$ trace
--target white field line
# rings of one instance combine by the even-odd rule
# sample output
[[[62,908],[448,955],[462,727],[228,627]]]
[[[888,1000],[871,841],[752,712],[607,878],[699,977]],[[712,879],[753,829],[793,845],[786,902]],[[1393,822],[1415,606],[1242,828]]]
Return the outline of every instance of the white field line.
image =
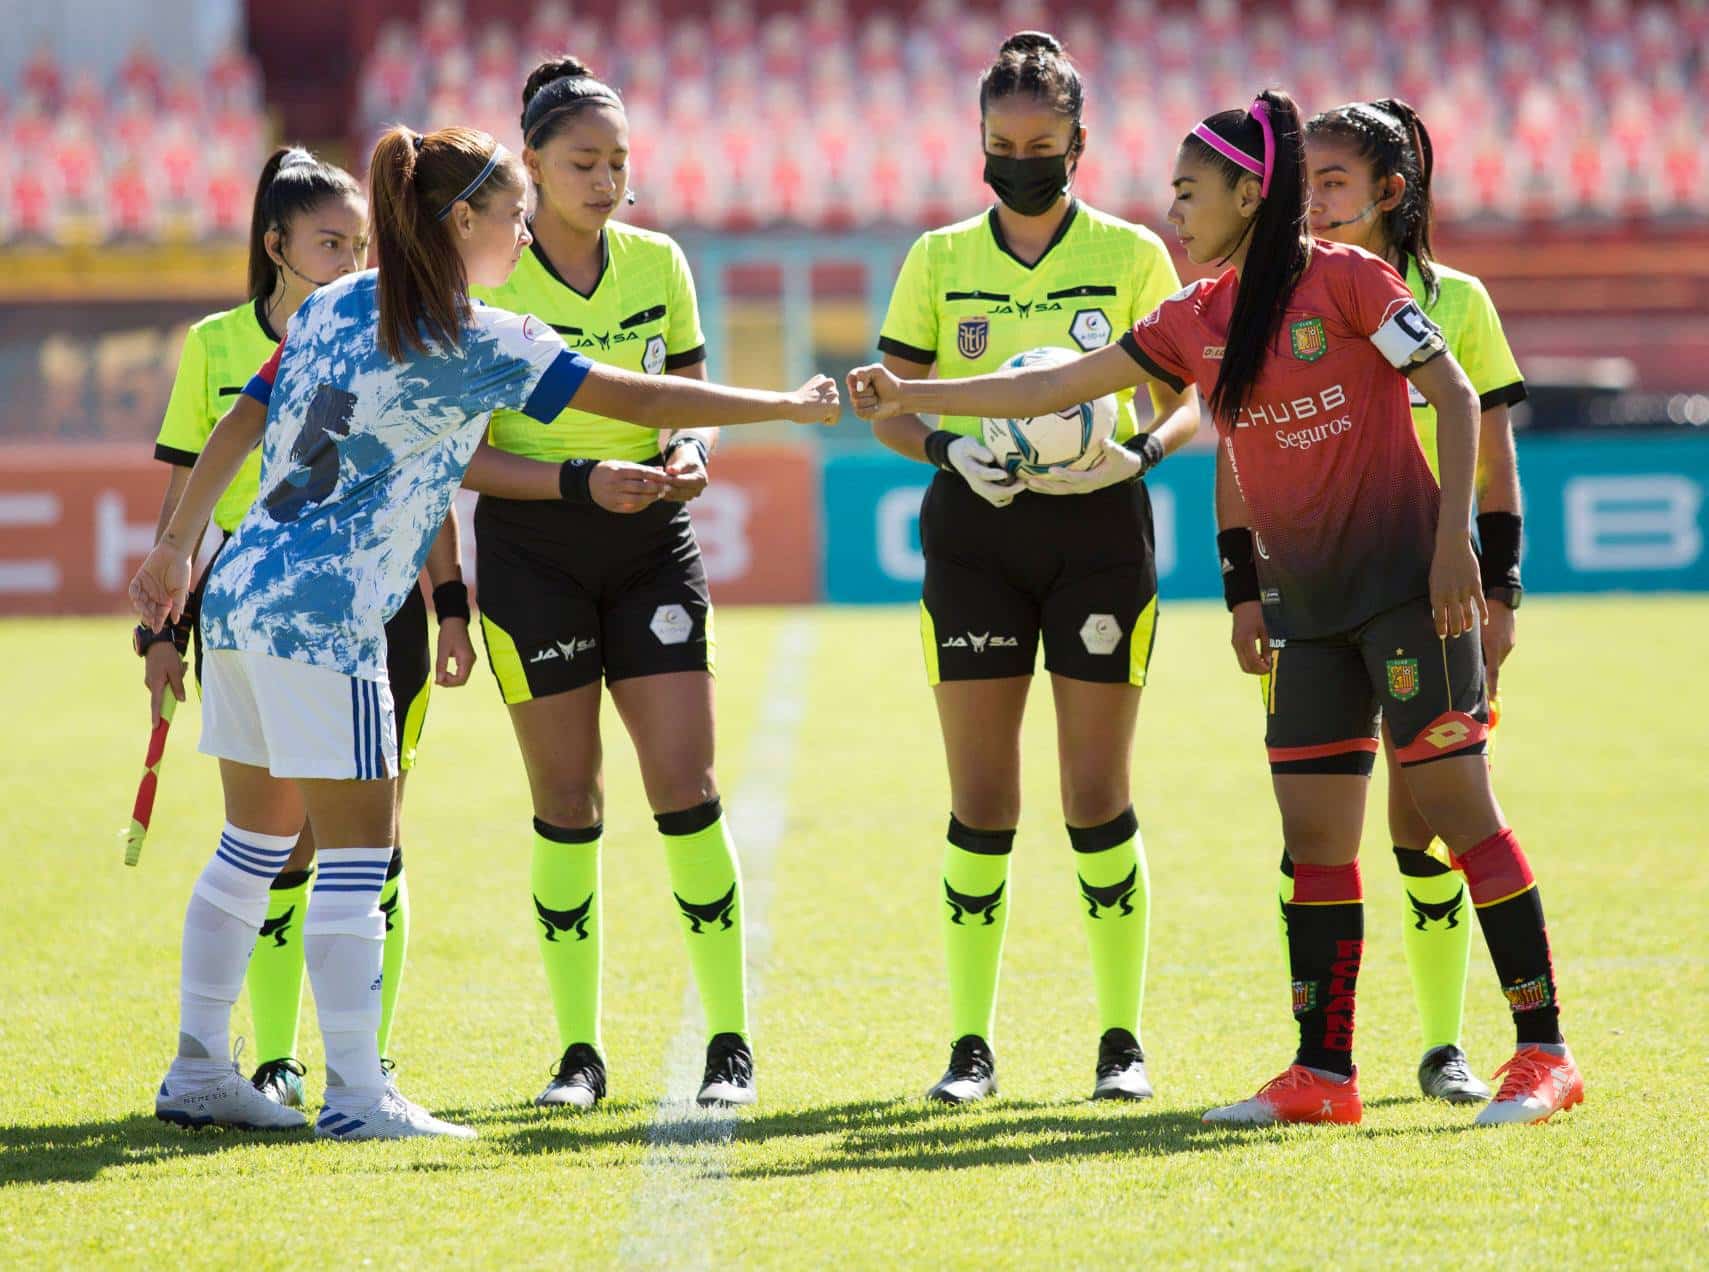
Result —
[[[740,1124],[739,1113],[699,1109],[694,1103],[704,1061],[703,1017],[692,982],[686,993],[679,1027],[663,1064],[665,1093],[655,1110],[648,1131],[648,1148],[617,1257],[624,1267],[710,1267],[725,1175],[725,1151]],[[768,914],[775,887],[776,861],[786,827],[790,787],[816,629],[809,614],[797,614],[782,626],[769,667],[770,685],[765,705],[750,740],[740,788],[727,807],[743,875],[750,1008],[761,1002],[771,942]],[[756,1071],[762,1103],[766,1091],[763,1046],[756,1046]]]

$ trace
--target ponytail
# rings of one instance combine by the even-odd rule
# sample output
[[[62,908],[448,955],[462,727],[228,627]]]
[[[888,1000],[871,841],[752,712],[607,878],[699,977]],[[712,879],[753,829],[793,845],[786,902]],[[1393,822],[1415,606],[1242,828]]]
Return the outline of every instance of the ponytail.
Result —
[[[1219,375],[1209,400],[1213,415],[1230,422],[1244,406],[1262,370],[1271,343],[1279,329],[1287,301],[1308,260],[1306,177],[1299,111],[1291,96],[1279,90],[1264,90],[1248,110],[1223,111],[1204,120],[1183,142],[1183,149],[1205,163],[1221,169],[1230,188],[1254,176],[1261,181],[1264,195],[1247,232],[1251,239],[1239,280]]]
[[[445,220],[456,203],[464,200],[481,209],[497,189],[521,190],[521,167],[488,133],[456,126],[421,135],[399,125],[388,131],[377,144],[369,166],[378,261],[378,341],[385,354],[400,361],[411,351],[426,352],[432,343],[458,345],[471,313],[465,266]]]
[[[361,199],[361,191],[353,177],[341,168],[322,162],[308,150],[294,146],[276,148],[262,168],[253,201],[248,254],[248,295],[251,302],[271,296],[278,286],[278,267],[266,249],[266,235],[271,229],[283,232],[290,218],[313,207],[328,197],[340,196]]]
[[[1435,303],[1439,290],[1431,238],[1433,207],[1431,188],[1434,165],[1432,139],[1415,109],[1401,98],[1385,98],[1366,103],[1350,103],[1316,115],[1306,125],[1307,136],[1338,139],[1354,147],[1356,153],[1371,164],[1374,179],[1399,175],[1406,181],[1402,199],[1381,216],[1387,242],[1417,261],[1429,305]]]

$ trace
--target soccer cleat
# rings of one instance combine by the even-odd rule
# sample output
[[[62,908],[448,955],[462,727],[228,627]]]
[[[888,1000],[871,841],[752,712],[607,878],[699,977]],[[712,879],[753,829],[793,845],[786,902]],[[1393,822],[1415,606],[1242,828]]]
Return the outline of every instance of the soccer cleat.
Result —
[[[329,1105],[323,1107],[314,1127],[316,1137],[344,1140],[400,1139],[423,1137],[476,1139],[476,1132],[471,1128],[443,1121],[407,1099],[393,1086],[388,1086],[377,1101],[366,1109],[350,1112],[340,1111]]]
[[[584,1043],[576,1043],[566,1049],[550,1083],[535,1100],[536,1105],[542,1107],[565,1106],[584,1110],[593,1108],[606,1094],[606,1069],[601,1058],[593,1047]]]
[[[703,1082],[696,1099],[700,1106],[750,1105],[757,1101],[752,1053],[745,1039],[735,1032],[724,1032],[713,1036],[708,1045]]]
[[[1459,1104],[1482,1103],[1490,1100],[1490,1088],[1471,1071],[1465,1053],[1457,1046],[1450,1044],[1433,1048],[1424,1055],[1418,1070],[1418,1079],[1421,1090],[1425,1096]]]
[[[1205,1123],[1256,1126],[1290,1123],[1325,1123],[1358,1124],[1362,1117],[1362,1105],[1357,1086],[1357,1072],[1344,1081],[1338,1082],[1295,1063],[1268,1083],[1252,1098],[1233,1104],[1211,1109],[1201,1118]]]
[[[174,1076],[170,1069],[155,1098],[155,1114],[160,1120],[186,1127],[220,1125],[249,1130],[288,1130],[307,1126],[307,1120],[301,1112],[276,1102],[253,1086],[234,1066],[233,1070],[211,1078],[199,1079]]]
[[[984,1039],[969,1033],[953,1043],[949,1065],[945,1073],[927,1093],[927,1099],[954,1105],[970,1103],[998,1093],[994,1070],[994,1055]]]
[[[266,1062],[258,1067],[250,1080],[254,1088],[275,1103],[285,1107],[301,1108],[304,1101],[304,1088],[302,1080],[305,1073],[305,1067],[294,1058],[285,1057]]]
[[[1119,1028],[1106,1031],[1100,1041],[1095,1084],[1091,1099],[1143,1100],[1152,1098],[1154,1092],[1147,1074],[1143,1052],[1136,1039],[1130,1032]]]
[[[1477,1116],[1475,1125],[1484,1126],[1543,1122],[1557,1112],[1582,1102],[1584,1095],[1583,1080],[1570,1053],[1553,1054],[1536,1045],[1518,1047],[1513,1057],[1496,1071],[1496,1076],[1506,1075],[1496,1096]]]

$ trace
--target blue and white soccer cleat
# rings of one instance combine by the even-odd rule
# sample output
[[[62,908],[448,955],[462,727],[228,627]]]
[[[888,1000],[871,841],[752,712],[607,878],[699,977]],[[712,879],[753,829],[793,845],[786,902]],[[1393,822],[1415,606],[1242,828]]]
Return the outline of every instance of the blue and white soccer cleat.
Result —
[[[301,1112],[275,1102],[259,1091],[234,1067],[231,1071],[212,1078],[180,1077],[170,1070],[161,1084],[155,1100],[155,1115],[161,1120],[189,1128],[218,1125],[250,1130],[289,1130],[307,1126],[307,1120]]]
[[[393,1086],[389,1086],[376,1102],[364,1110],[349,1112],[338,1110],[329,1105],[323,1107],[313,1129],[316,1137],[343,1140],[399,1139],[420,1137],[477,1138],[474,1129],[441,1120],[407,1099]]]

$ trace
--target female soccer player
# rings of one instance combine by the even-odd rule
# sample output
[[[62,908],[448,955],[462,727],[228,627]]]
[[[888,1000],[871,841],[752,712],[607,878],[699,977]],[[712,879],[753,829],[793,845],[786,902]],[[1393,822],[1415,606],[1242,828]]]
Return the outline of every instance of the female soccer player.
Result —
[[[202,750],[221,757],[227,821],[218,850],[196,883],[185,919],[179,1053],[157,1094],[156,1112],[167,1120],[279,1128],[303,1125],[302,1114],[268,1100],[224,1062],[230,1011],[272,880],[287,859],[306,814],[315,827],[319,866],[304,925],[306,956],[327,1052],[327,1097],[315,1133],[342,1139],[474,1134],[433,1118],[386,1081],[376,1044],[384,916],[377,904],[395,842],[398,729],[385,672],[383,615],[397,612],[495,408],[513,408],[547,423],[577,395],[591,409],[655,426],[668,419],[702,427],[779,417],[825,423],[837,417],[836,388],[821,376],[791,395],[647,378],[589,364],[538,320],[472,304],[467,284],[502,285],[528,243],[523,167],[483,132],[451,127],[423,137],[398,127],[381,138],[370,167],[380,268],[330,282],[303,302],[281,343],[209,438],[166,530],[130,585],[133,604],[151,630],[180,618],[189,591],[190,546],[247,453],[266,434],[259,496],[227,545],[207,585],[201,614],[205,647]],[[588,498],[587,470],[565,465],[558,478],[565,498]]]
[[[659,833],[706,1022],[708,1040],[701,1103],[746,1104],[756,1099],[745,990],[744,915],[739,867],[715,782],[712,613],[706,576],[685,503],[703,490],[716,433],[673,418],[665,429],[629,424],[580,399],[546,430],[514,411],[495,414],[491,441],[499,451],[577,464],[596,499],[579,505],[508,498],[488,485],[476,511],[482,633],[528,774],[533,808],[531,911],[558,1027],[559,1059],[537,1105],[590,1108],[605,1096],[607,1080],[600,1029],[601,960],[603,951],[601,677],[633,742]],[[706,379],[705,354],[693,280],[682,252],[672,238],[612,219],[628,196],[630,143],[626,113],[617,93],[568,55],[536,66],[522,90],[523,162],[537,194],[530,249],[506,284],[475,293],[503,308],[536,314],[588,359],[636,373]]]
[[[1484,602],[1469,535],[1478,398],[1394,269],[1362,250],[1308,238],[1304,150],[1297,110],[1287,94],[1266,90],[1248,110],[1224,111],[1201,122],[1180,146],[1169,218],[1192,261],[1232,267],[1171,297],[1111,348],[1065,366],[938,383],[904,382],[877,366],[851,372],[857,412],[882,415],[921,409],[1028,417],[1143,382],[1208,382],[1219,436],[1217,510],[1235,653],[1244,671],[1267,676],[1267,748],[1296,890],[1287,910],[1293,1005],[1301,1036],[1296,1061],[1251,1099],[1207,1112],[1207,1122],[1357,1122],[1362,1115],[1351,1051],[1363,922],[1357,851],[1381,711],[1415,801],[1463,871],[1519,1036],[1498,1095],[1477,1117],[1480,1124],[1539,1121],[1583,1099],[1583,1083],[1559,1032],[1554,975],[1540,898],[1525,857],[1494,798],[1484,751],[1488,719],[1478,627]],[[1407,405],[1408,380],[1437,409],[1441,489],[1422,458]]]
[[[277,149],[262,169],[252,211],[248,270],[249,298],[235,309],[211,315],[190,327],[154,456],[172,466],[156,529],[163,532],[183,494],[192,467],[221,415],[277,344],[289,319],[312,290],[363,266],[368,248],[367,204],[351,175],[297,147]],[[251,1078],[256,1087],[285,1105],[302,1104],[302,1065],[295,1059],[304,968],[302,924],[314,855],[313,831],[306,824],[273,886],[247,976],[260,1063]],[[433,659],[429,649],[426,609],[418,589],[411,589],[386,627],[387,673],[393,700],[404,715],[399,750],[399,796],[415,757],[426,710]],[[453,513],[437,537],[426,561],[440,624],[437,677],[441,685],[461,685],[472,670],[474,654],[468,631],[468,605],[458,560],[457,524]],[[380,902],[387,923],[378,1047],[387,1056],[411,920],[401,849],[392,856]],[[134,641],[145,660],[145,678],[156,720],[165,691],[184,701],[184,650],[195,634],[196,595],[192,597],[182,621],[155,634],[139,627]],[[214,508],[213,522],[225,536],[234,532],[258,494],[261,453],[252,451]],[[200,674],[202,644],[196,639],[195,665]]]
[[[1493,730],[1499,718],[1498,674],[1515,641],[1515,611],[1520,601],[1521,501],[1509,407],[1525,399],[1525,385],[1490,299],[1479,279],[1435,262],[1431,246],[1433,152],[1427,129],[1410,105],[1395,98],[1338,107],[1309,119],[1305,131],[1312,231],[1321,237],[1361,247],[1388,261],[1406,281],[1415,300],[1437,326],[1478,395],[1480,411],[1475,489],[1482,583],[1490,617],[1480,634]],[[1464,920],[1465,878],[1434,850],[1434,834],[1417,810],[1385,727],[1383,735],[1389,775],[1388,820],[1407,901],[1402,937],[1426,1047],[1417,1075],[1424,1094],[1456,1102],[1483,1102],[1491,1092],[1472,1072],[1460,1043],[1472,926]],[[1431,471],[1438,472],[1436,410],[1415,390],[1411,393],[1412,418]],[[1281,891],[1284,904],[1292,899],[1293,878],[1284,857]]]
[[[1197,431],[1198,405],[1193,390],[1153,384],[1149,431],[1141,431],[1131,380],[1119,388],[1117,438],[1096,470],[1015,483],[995,463],[973,411],[945,411],[935,430],[911,412],[885,419],[874,432],[891,449],[939,468],[921,508],[921,535],[926,561],[921,613],[924,655],[939,714],[950,778],[951,809],[941,882],[951,1005],[951,1054],[947,1071],[927,1095],[950,1104],[977,1100],[996,1091],[992,1041],[1001,951],[1009,913],[1008,864],[1020,811],[1020,728],[1041,635],[1057,713],[1061,796],[1091,948],[1101,1033],[1093,1098],[1143,1099],[1152,1095],[1140,1039],[1150,900],[1147,865],[1128,784],[1136,720],[1156,628],[1157,588],[1150,501],[1139,475]],[[879,341],[887,370],[899,380],[956,379],[986,371],[1033,346],[1097,350],[1180,287],[1167,251],[1154,233],[1088,207],[1071,195],[1074,171],[1087,143],[1080,76],[1052,35],[1024,31],[1005,41],[979,89],[986,177],[1000,201],[984,214],[921,236],[904,261]]]

